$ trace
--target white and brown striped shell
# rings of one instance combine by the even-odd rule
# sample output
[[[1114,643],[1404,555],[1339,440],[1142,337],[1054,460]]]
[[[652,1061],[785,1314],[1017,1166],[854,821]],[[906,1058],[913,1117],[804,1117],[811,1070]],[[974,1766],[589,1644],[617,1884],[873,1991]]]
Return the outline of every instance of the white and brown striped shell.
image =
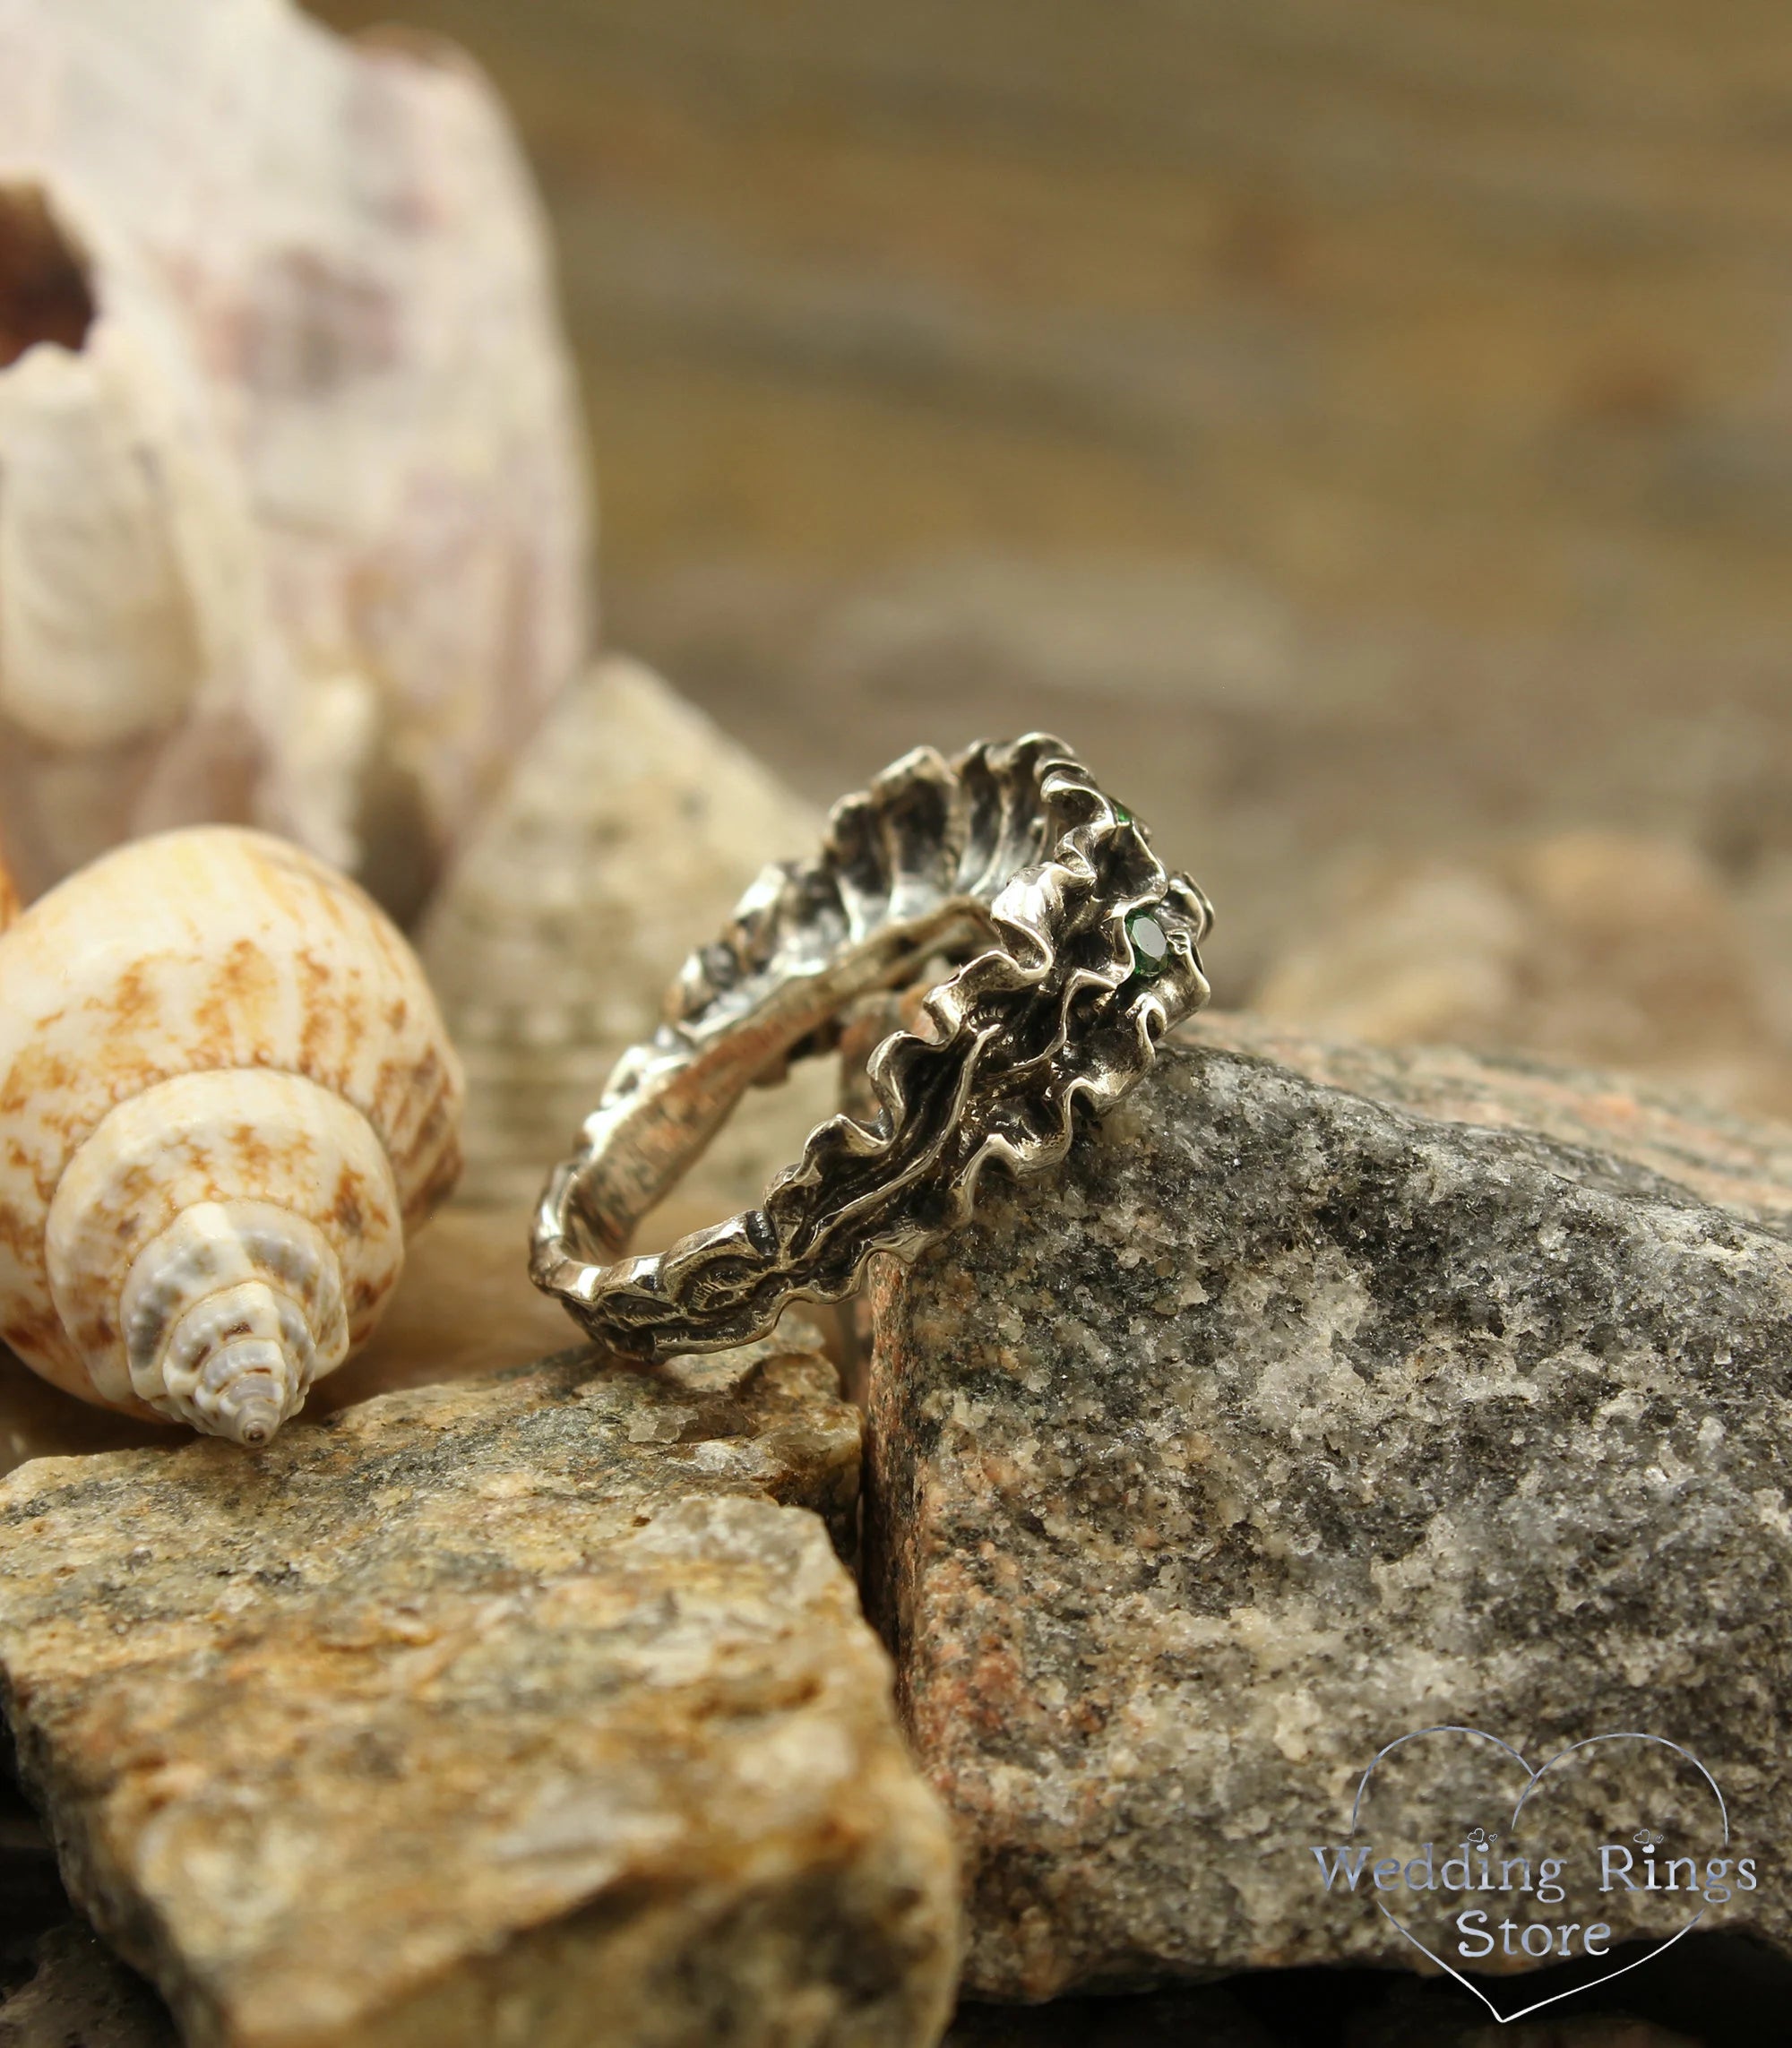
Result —
[[[36,1372],[84,1399],[258,1444],[298,1409],[311,1383],[336,1367],[370,1336],[402,1265],[405,1236],[451,1188],[459,1169],[460,1068],[415,956],[396,929],[357,886],[292,845],[243,829],[202,826],[130,843],[82,870],[19,916],[0,937],[0,1335]]]

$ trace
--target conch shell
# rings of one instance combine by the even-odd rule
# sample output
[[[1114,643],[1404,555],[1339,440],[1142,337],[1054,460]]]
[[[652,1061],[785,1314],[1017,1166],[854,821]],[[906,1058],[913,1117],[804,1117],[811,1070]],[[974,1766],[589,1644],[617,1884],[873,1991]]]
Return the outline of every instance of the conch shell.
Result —
[[[405,1237],[447,1192],[459,1171],[460,1068],[415,955],[358,887],[293,846],[248,830],[203,826],[167,833],[115,849],[18,915],[0,942],[0,1335],[36,1372],[84,1399],[259,1445],[302,1405],[310,1384],[342,1363],[370,1335],[403,1262]]]
[[[359,878],[401,918],[418,908],[449,847],[588,649],[588,520],[573,380],[553,308],[547,234],[502,108],[477,70],[444,44],[345,41],[283,0],[0,0],[0,836],[27,900],[121,839],[201,820],[252,823],[280,831]]]

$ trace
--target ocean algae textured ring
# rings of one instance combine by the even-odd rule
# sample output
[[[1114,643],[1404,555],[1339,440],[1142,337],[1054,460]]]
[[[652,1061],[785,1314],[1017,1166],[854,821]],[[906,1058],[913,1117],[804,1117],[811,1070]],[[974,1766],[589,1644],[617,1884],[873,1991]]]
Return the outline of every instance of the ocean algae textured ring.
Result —
[[[719,941],[692,955],[669,996],[666,1022],[620,1060],[574,1153],[549,1175],[533,1224],[531,1275],[595,1338],[642,1358],[724,1347],[764,1334],[791,1299],[837,1301],[851,1292],[874,1252],[909,1257],[967,1219],[980,1172],[992,1162],[1022,1175],[1061,1161],[1072,1142],[1078,1104],[1098,1114],[1118,1101],[1153,1063],[1158,1039],[1208,999],[1198,948],[1212,920],[1206,897],[1187,877],[1165,871],[1143,828],[1055,737],[1034,734],[1008,744],[978,744],[951,760],[926,747],[910,753],[834,808],[819,856],[764,870]],[[839,1114],[821,1124],[755,1208],[649,1257],[625,1257],[634,1227],[697,1157],[748,1087],[837,1042],[842,1011],[864,995],[914,985],[934,962],[941,969],[911,1029],[894,1030],[873,1052],[866,1074],[880,1108],[870,1123]]]

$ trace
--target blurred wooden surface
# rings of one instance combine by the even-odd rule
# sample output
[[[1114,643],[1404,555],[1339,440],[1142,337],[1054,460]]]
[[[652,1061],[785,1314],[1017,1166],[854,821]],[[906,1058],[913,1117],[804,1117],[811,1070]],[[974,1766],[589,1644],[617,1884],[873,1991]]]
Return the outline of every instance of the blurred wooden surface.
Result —
[[[554,218],[600,478],[608,626],[822,797],[914,741],[1050,722],[1085,749],[1221,899],[1218,968],[1238,994],[1340,848],[1588,820],[1678,832],[1792,902],[1792,10],[1767,0],[316,0],[343,29],[389,18],[458,39],[486,65],[514,109]]]
[[[454,36],[485,63],[515,110],[551,205],[603,470],[612,583],[704,555],[768,550],[847,572],[959,546],[1212,551],[1314,598],[1545,627],[1611,615],[1732,627],[1736,606],[1784,624],[1792,599],[1792,13],[1773,0],[322,0],[318,11],[344,28],[389,17]]]

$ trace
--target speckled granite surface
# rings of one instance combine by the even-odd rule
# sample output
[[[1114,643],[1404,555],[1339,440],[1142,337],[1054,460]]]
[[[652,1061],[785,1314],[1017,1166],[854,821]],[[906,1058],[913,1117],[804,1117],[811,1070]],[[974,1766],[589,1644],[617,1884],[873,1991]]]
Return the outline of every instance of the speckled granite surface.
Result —
[[[794,1338],[642,1373],[594,1373],[586,1353],[499,1377],[391,1395],[286,1435],[257,1459],[220,1442],[30,1463],[0,1485],[0,1674],[24,1773],[50,1817],[69,1888],[122,1953],[157,1980],[193,2042],[270,2048],[332,2044],[552,2048],[605,2042],[903,2044],[933,2040],[949,2010],[959,1914],[947,1829],[898,1740],[884,1660],[827,1534],[850,1531],[859,1433],[823,1355]]]
[[[1415,1959],[1366,1898],[1337,1906],[1315,1885],[1310,1845],[1340,1841],[1358,1775],[1383,1743],[1439,1721],[1473,1724],[1532,1755],[1607,1729],[1657,1731],[1693,1749],[1723,1782],[1741,1836],[1767,1846],[1792,1827],[1792,1774],[1783,1759],[1792,1556],[1783,1454],[1792,1388],[1792,1245],[1772,1211],[1787,1202],[1786,1137],[1640,1100],[1618,1084],[1449,1055],[1335,1051],[1221,1021],[1177,1048],[1049,1183],[1016,1196],[992,1185],[969,1232],[875,1280],[867,1493],[868,1580],[899,1660],[900,1697],[925,1766],[953,1811],[967,1863],[972,1991],[1005,1997],[1260,1964]],[[1499,1819],[1513,1794],[1470,1757],[1412,1747],[1401,1778],[1383,1784],[1375,1826],[1412,1838]],[[1670,1770],[1612,1762],[1553,1790],[1547,1822],[1569,1847],[1639,1811],[1693,1838],[1715,1823]],[[1792,1915],[1768,1882],[1708,1917],[1788,1943]]]

